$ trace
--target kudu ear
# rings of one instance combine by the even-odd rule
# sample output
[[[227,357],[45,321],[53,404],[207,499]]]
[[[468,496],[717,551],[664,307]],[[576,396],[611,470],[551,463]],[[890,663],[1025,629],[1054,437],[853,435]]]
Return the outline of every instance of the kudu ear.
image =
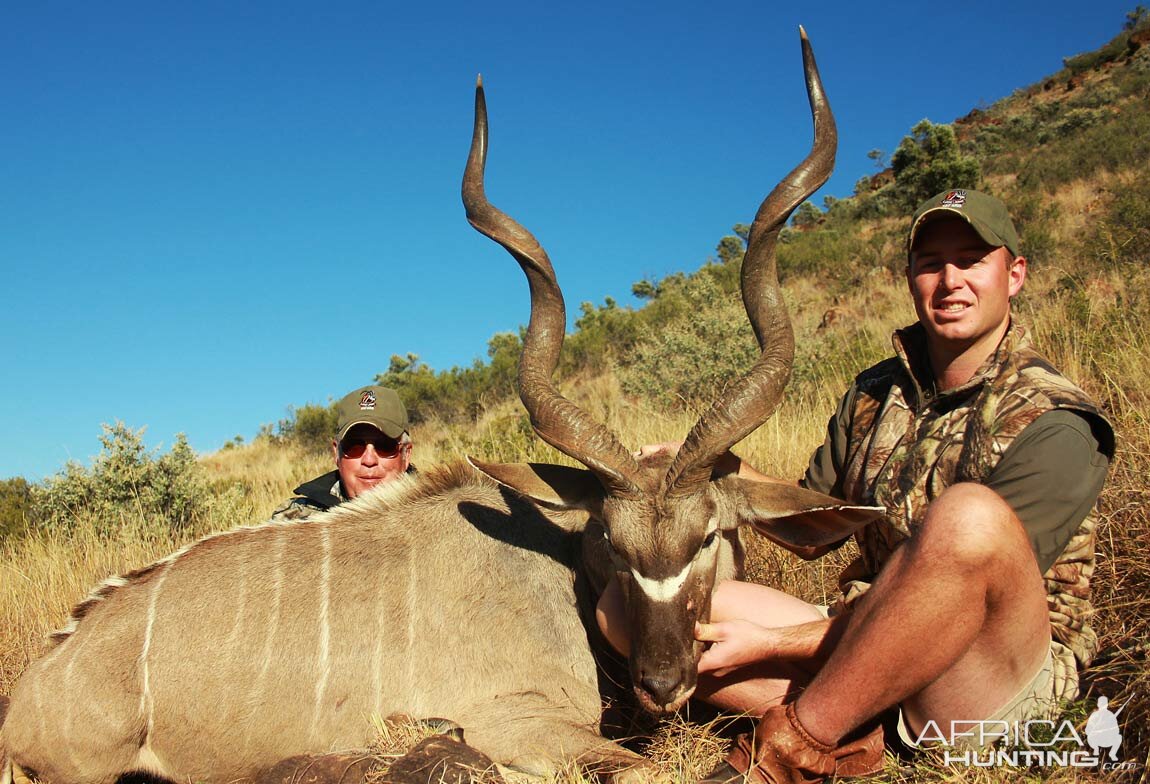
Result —
[[[732,478],[741,497],[739,508],[739,524],[750,524],[761,534],[783,545],[801,548],[822,547],[836,543],[848,537],[868,523],[885,514],[885,507],[846,505],[833,497],[793,485]]]
[[[469,456],[467,460],[475,468],[497,482],[512,489],[546,507],[559,510],[583,510],[596,517],[600,516],[605,493],[602,485],[591,471],[560,465],[536,463],[485,463]]]

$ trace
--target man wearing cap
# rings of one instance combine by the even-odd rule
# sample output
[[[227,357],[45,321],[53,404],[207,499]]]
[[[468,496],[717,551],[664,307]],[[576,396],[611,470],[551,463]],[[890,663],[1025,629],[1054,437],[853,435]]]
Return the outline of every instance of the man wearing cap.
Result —
[[[709,624],[700,624],[695,635],[705,642],[698,695],[728,709],[761,715],[755,734],[739,738],[730,756],[706,781],[817,781],[824,777],[859,775],[882,768],[883,740],[877,717],[895,707],[899,734],[910,746],[921,740],[987,746],[1013,721],[1047,717],[1077,691],[1077,673],[1096,653],[1097,639],[1089,624],[1095,522],[1092,511],[1113,452],[1113,431],[1094,402],[1033,350],[1023,327],[1011,317],[1011,300],[1022,288],[1028,270],[1013,223],[1000,200],[972,190],[950,190],[927,200],[915,213],[908,236],[906,278],[919,321],[893,335],[895,356],[859,374],[841,402],[800,484],[854,503],[886,506],[887,514],[855,534],[860,554],[840,575],[841,595],[826,610],[764,586],[730,582],[717,588]],[[768,479],[730,454],[731,467],[746,478]],[[600,604],[601,623],[611,637],[611,610]],[[798,553],[812,559],[833,548]]]
[[[332,442],[332,451],[336,469],[301,485],[293,490],[297,495],[276,510],[271,520],[295,520],[304,519],[354,498],[378,485],[416,471],[410,460],[412,441],[408,432],[407,412],[395,390],[369,385],[349,393],[337,405],[338,431]]]

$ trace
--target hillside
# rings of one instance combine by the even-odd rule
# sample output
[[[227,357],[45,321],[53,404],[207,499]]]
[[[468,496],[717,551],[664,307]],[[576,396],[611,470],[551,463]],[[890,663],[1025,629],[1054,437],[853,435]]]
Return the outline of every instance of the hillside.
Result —
[[[1043,353],[1101,402],[1118,429],[1118,453],[1102,498],[1095,604],[1104,651],[1085,686],[1131,708],[1124,715],[1123,759],[1150,761],[1150,554],[1150,491],[1150,179],[1150,21],[1143,15],[1098,51],[1068,59],[1063,70],[948,125],[920,122],[898,145],[883,171],[859,181],[851,197],[804,205],[781,237],[778,264],[796,332],[796,362],[786,401],[776,416],[737,449],[770,474],[797,476],[821,438],[827,418],[854,373],[888,354],[890,331],[913,320],[904,282],[906,216],[917,202],[944,187],[977,187],[1002,197],[1018,223],[1031,274],[1015,308]],[[179,444],[167,455],[148,454],[133,431],[118,425],[107,431],[104,452],[91,469],[73,465],[41,486],[5,484],[0,495],[0,630],[0,694],[5,692],[91,583],[163,555],[204,532],[264,518],[295,484],[327,469],[323,447],[334,425],[329,409],[304,405],[249,444],[236,443],[198,460]],[[562,389],[633,445],[683,437],[706,400],[754,361],[756,349],[737,291],[746,227],[736,226],[697,271],[634,284],[642,308],[583,303],[559,371]],[[519,335],[494,335],[486,363],[436,372],[411,355],[395,358],[377,379],[400,390],[415,419],[416,463],[427,464],[471,454],[487,459],[568,461],[535,438],[513,391]],[[814,601],[825,597],[848,550],[812,566],[760,546],[753,574]],[[927,769],[899,773],[914,781],[938,781],[941,774]],[[1040,780],[1071,781],[1070,775],[1046,771]],[[1120,780],[1123,774],[1098,774],[1097,780]]]

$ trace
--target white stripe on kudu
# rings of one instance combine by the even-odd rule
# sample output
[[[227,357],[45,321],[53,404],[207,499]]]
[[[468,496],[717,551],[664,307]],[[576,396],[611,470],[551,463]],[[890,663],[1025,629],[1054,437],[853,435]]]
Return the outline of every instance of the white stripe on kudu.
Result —
[[[677,596],[685,584],[694,561],[687,563],[681,572],[671,577],[657,580],[645,577],[636,570],[632,569],[631,574],[636,583],[651,600],[659,602],[669,602]]]
[[[330,675],[330,603],[332,548],[329,526],[325,523],[319,523],[322,555],[320,582],[319,637],[318,666],[319,671],[315,690],[315,706],[311,734],[315,737],[318,730],[319,721],[325,710],[324,699]]]

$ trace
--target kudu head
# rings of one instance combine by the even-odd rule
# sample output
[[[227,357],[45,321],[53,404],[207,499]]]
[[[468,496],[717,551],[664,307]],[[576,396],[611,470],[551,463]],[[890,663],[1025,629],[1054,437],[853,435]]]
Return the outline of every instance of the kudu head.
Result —
[[[702,644],[694,640],[694,623],[708,620],[722,537],[733,537],[739,525],[752,524],[776,539],[805,547],[837,542],[875,515],[873,511],[840,505],[835,499],[792,486],[713,475],[717,459],[769,418],[780,402],[791,368],[795,344],[776,273],[775,249],[778,233],[793,210],[824,183],[832,170],[838,136],[806,35],[800,29],[807,85],[816,138],[810,153],[766,198],[753,221],[740,282],[745,306],[762,353],[751,369],[715,401],[692,428],[678,454],[636,458],[615,435],[558,392],[551,379],[558,361],[566,326],[563,298],[548,256],[530,232],[488,202],[483,188],[489,122],[481,79],[477,85],[473,137],[462,189],[468,220],[479,231],[504,246],[520,264],[530,282],[531,314],[519,368],[519,392],[538,436],[586,466],[587,470],[535,464],[472,464],[491,477],[549,507],[585,510],[605,528],[626,600],[631,642],[630,669],[637,697],[652,712],[673,711],[683,704],[694,690]]]

